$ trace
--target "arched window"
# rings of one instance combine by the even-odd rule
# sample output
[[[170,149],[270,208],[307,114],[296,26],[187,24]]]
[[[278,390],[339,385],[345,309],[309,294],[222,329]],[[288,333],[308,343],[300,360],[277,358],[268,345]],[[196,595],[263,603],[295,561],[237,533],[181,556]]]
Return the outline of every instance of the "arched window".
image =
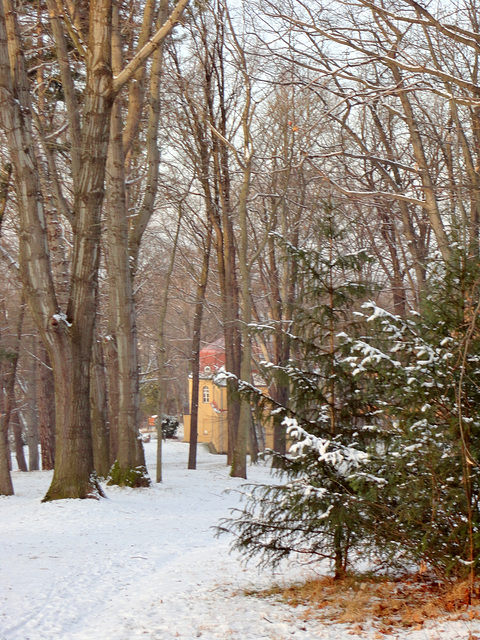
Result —
[[[209,403],[210,397],[210,391],[208,386],[204,386],[203,389],[203,403]]]

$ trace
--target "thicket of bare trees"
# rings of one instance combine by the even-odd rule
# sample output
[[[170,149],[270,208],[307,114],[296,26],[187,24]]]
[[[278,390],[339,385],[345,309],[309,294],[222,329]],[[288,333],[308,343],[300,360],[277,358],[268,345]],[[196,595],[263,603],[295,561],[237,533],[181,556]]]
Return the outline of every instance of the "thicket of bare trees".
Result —
[[[131,80],[137,88],[143,84],[138,75],[171,30],[188,2],[180,0],[167,22],[155,3],[147,4],[142,12],[144,21],[123,11],[123,22],[132,30],[128,65],[121,58],[119,5],[108,1],[60,4],[52,1],[40,6],[38,12],[5,1],[0,7],[0,62],[1,122],[13,174],[18,219],[19,255],[19,275],[26,302],[48,355],[53,374],[55,390],[56,436],[54,478],[45,500],[95,495],[100,489],[95,477],[91,421],[90,371],[98,298],[102,213],[106,181],[110,186],[106,221],[110,231],[107,263],[110,267],[110,321],[114,331],[116,378],[112,397],[119,398],[114,413],[117,422],[114,483],[147,483],[138,437],[136,341],[132,292],[132,279],[128,240],[128,217],[125,203],[124,146],[119,118],[120,92]],[[49,103],[46,88],[56,87],[57,94]],[[138,22],[143,29],[139,42],[134,42]],[[142,102],[131,118],[140,121]],[[158,82],[158,67],[153,78]],[[157,95],[153,90],[152,107]],[[106,180],[107,156],[109,173]]]
[[[0,229],[1,268],[10,286],[2,294],[3,322],[0,328],[1,398],[0,493],[10,494],[8,425],[18,424],[16,443],[20,447],[22,420],[34,448],[36,424],[44,468],[56,467],[47,499],[91,496],[100,490],[95,473],[117,483],[136,486],[150,483],[138,434],[142,400],[150,413],[180,412],[191,399],[193,435],[195,431],[195,400],[186,397],[186,374],[191,371],[198,383],[198,354],[202,343],[224,336],[228,394],[229,461],[233,475],[247,477],[247,450],[255,457],[259,442],[251,417],[252,357],[269,363],[270,371],[281,371],[292,359],[297,310],[302,303],[301,275],[291,249],[328,249],[329,240],[318,231],[318,223],[332,205],[348,226],[348,237],[340,241],[352,251],[365,251],[375,259],[364,263],[362,276],[374,286],[379,300],[400,316],[419,310],[433,270],[478,258],[480,134],[478,7],[471,3],[426,8],[413,0],[356,0],[352,3],[295,0],[230,3],[226,0],[126,2],[50,0],[34,5],[3,0],[0,7],[0,120],[1,124]],[[291,390],[288,377],[270,376],[268,411],[287,406]],[[274,411],[275,450],[285,454],[286,440],[282,410]],[[195,446],[193,442],[188,466],[195,468]]]

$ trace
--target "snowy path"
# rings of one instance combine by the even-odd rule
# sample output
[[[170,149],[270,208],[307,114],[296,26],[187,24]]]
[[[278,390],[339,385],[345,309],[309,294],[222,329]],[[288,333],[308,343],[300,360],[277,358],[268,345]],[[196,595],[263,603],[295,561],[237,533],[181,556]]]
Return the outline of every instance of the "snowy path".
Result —
[[[228,554],[228,539],[214,539],[212,528],[238,501],[236,493],[224,494],[224,489],[239,486],[243,482],[229,477],[224,458],[199,450],[199,470],[186,471],[187,445],[169,441],[164,449],[164,484],[137,491],[108,488],[108,499],[97,502],[72,500],[45,504],[40,502],[50,482],[50,472],[14,473],[15,497],[0,498],[0,640],[168,640],[172,639],[281,640],[333,640],[383,637],[416,640],[467,640],[471,632],[480,635],[480,624],[467,622],[448,622],[420,630],[380,636],[376,631],[354,635],[347,625],[326,624],[310,619],[304,620],[301,608],[293,609],[281,603],[242,595],[243,589],[264,587],[298,579],[302,572],[298,566],[290,566],[280,575],[241,565],[236,557]],[[249,471],[252,480],[266,479],[266,469],[252,467]],[[147,461],[155,460],[155,442],[146,445]],[[153,463],[148,465],[153,478],[155,471]]]

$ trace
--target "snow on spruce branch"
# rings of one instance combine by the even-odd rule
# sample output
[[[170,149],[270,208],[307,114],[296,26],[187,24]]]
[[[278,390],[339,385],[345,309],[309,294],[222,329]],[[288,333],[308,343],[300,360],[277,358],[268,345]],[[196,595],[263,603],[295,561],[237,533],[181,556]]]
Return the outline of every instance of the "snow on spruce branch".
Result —
[[[287,434],[297,440],[290,448],[290,452],[294,454],[303,454],[305,450],[312,450],[317,453],[319,462],[325,462],[332,465],[339,473],[346,474],[356,469],[369,460],[368,454],[351,446],[341,445],[330,440],[318,437],[309,433],[299,425],[296,419],[287,417],[283,421],[283,425],[285,425],[287,430]]]

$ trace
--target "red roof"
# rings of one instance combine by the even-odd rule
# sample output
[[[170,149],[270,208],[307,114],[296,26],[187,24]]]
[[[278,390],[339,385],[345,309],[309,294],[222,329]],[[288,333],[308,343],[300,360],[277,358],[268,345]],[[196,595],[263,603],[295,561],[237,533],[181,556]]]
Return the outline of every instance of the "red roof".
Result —
[[[223,366],[225,366],[225,352],[223,342],[218,341],[208,345],[200,351],[200,371],[203,372],[206,367],[210,367],[211,373]]]

